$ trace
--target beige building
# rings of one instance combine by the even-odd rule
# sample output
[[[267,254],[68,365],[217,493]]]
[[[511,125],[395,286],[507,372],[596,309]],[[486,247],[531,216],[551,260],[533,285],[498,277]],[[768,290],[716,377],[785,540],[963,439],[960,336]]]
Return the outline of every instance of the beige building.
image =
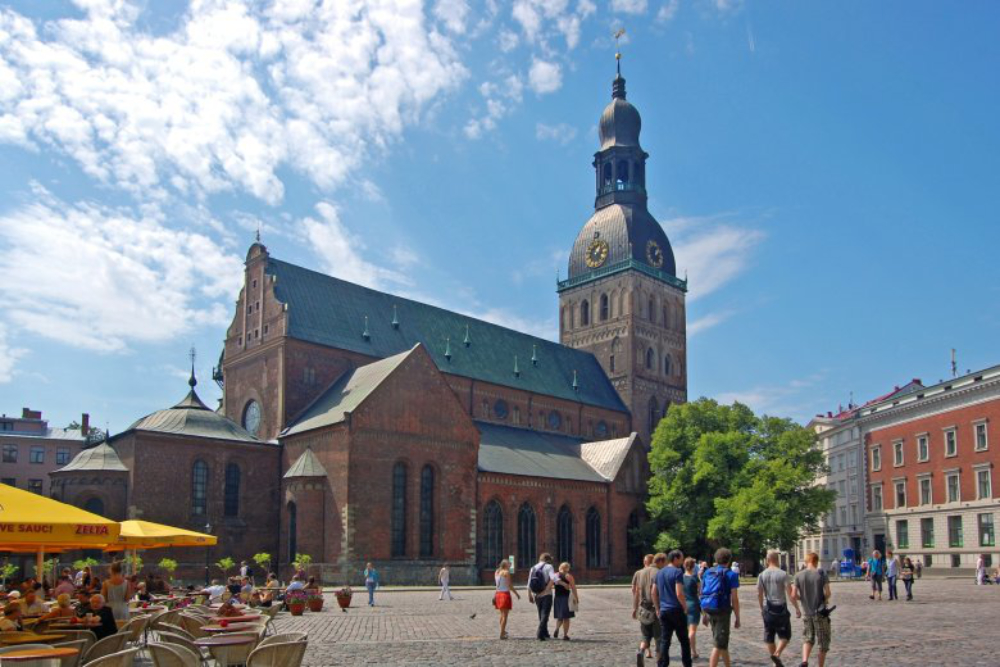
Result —
[[[89,442],[85,434],[90,432],[89,414],[83,414],[80,429],[69,429],[50,426],[39,411],[23,408],[21,417],[0,416],[0,482],[46,496],[50,496],[49,473],[68,464]]]

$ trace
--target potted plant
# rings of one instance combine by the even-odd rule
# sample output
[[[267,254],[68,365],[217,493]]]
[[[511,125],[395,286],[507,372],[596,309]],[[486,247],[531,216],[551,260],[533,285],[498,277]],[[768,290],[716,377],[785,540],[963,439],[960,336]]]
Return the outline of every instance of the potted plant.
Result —
[[[287,591],[285,597],[285,604],[293,616],[300,616],[305,612],[307,596],[304,590],[297,590]]]
[[[324,598],[322,591],[318,589],[310,589],[307,593],[306,603],[311,612],[319,612],[323,610]]]
[[[172,586],[172,580],[174,572],[177,568],[178,564],[176,560],[169,558],[162,558],[158,565],[160,568],[166,572],[166,579],[168,584]]]
[[[264,552],[254,554],[253,560],[262,571],[262,580],[266,580],[267,575],[271,570],[271,554]]]
[[[309,555],[300,553],[295,556],[293,562],[293,566],[298,574],[299,572],[306,574],[308,569],[312,562],[312,557]]]
[[[7,562],[0,566],[0,580],[3,586],[6,586],[7,580],[13,577],[19,569],[18,565]]]
[[[345,586],[334,593],[339,606],[342,609],[349,608],[353,594],[350,586]]]
[[[228,577],[228,572],[236,566],[235,562],[233,558],[227,556],[219,560],[216,565],[222,572],[224,577]]]

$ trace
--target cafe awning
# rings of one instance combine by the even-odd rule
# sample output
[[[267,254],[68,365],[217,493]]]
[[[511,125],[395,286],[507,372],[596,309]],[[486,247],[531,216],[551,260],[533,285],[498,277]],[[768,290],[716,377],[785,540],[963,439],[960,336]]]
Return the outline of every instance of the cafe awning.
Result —
[[[105,550],[135,550],[180,547],[202,547],[213,546],[218,542],[215,536],[185,529],[141,520],[127,520],[120,523],[121,530],[116,541]]]
[[[118,523],[67,504],[4,484],[0,484],[0,550],[100,548],[117,540],[121,529]]]

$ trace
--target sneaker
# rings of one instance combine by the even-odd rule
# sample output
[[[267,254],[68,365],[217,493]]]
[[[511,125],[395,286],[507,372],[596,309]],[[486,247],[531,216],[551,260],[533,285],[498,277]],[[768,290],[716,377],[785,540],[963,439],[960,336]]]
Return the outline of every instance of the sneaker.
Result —
[[[639,650],[636,655],[636,663],[637,667],[645,667],[645,659],[643,651]]]
[[[783,663],[778,656],[772,654],[771,659],[772,661],[776,667],[784,667]]]

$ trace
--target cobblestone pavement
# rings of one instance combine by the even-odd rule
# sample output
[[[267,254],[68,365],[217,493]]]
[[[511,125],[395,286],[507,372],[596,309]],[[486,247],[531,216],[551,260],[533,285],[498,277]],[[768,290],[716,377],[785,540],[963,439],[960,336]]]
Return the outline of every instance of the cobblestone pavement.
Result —
[[[302,630],[310,635],[305,664],[312,666],[358,665],[498,665],[522,667],[560,665],[635,665],[635,653],[639,639],[637,622],[631,619],[630,593],[627,588],[581,588],[581,611],[571,628],[572,641],[537,642],[533,637],[537,622],[534,607],[523,598],[515,603],[508,627],[511,640],[497,640],[497,614],[490,604],[492,592],[483,590],[459,590],[454,601],[438,601],[436,591],[387,591],[378,593],[374,609],[364,605],[365,594],[355,595],[353,608],[343,614],[329,595],[326,610],[297,618],[282,614],[277,621],[277,631]],[[1000,604],[1000,586],[977,587],[971,581],[922,579],[916,583],[914,602],[871,602],[864,582],[834,583],[833,645],[827,664],[833,666],[997,666],[1000,660],[991,628]],[[735,665],[771,665],[761,642],[762,624],[753,587],[744,585],[741,598],[744,602],[743,627],[732,632],[731,647]],[[787,665],[798,665],[801,651],[801,621],[793,620],[794,637],[785,655]],[[695,664],[707,665],[711,637],[704,627],[699,630],[698,645],[702,657]],[[671,664],[680,665],[676,642],[671,651]]]

